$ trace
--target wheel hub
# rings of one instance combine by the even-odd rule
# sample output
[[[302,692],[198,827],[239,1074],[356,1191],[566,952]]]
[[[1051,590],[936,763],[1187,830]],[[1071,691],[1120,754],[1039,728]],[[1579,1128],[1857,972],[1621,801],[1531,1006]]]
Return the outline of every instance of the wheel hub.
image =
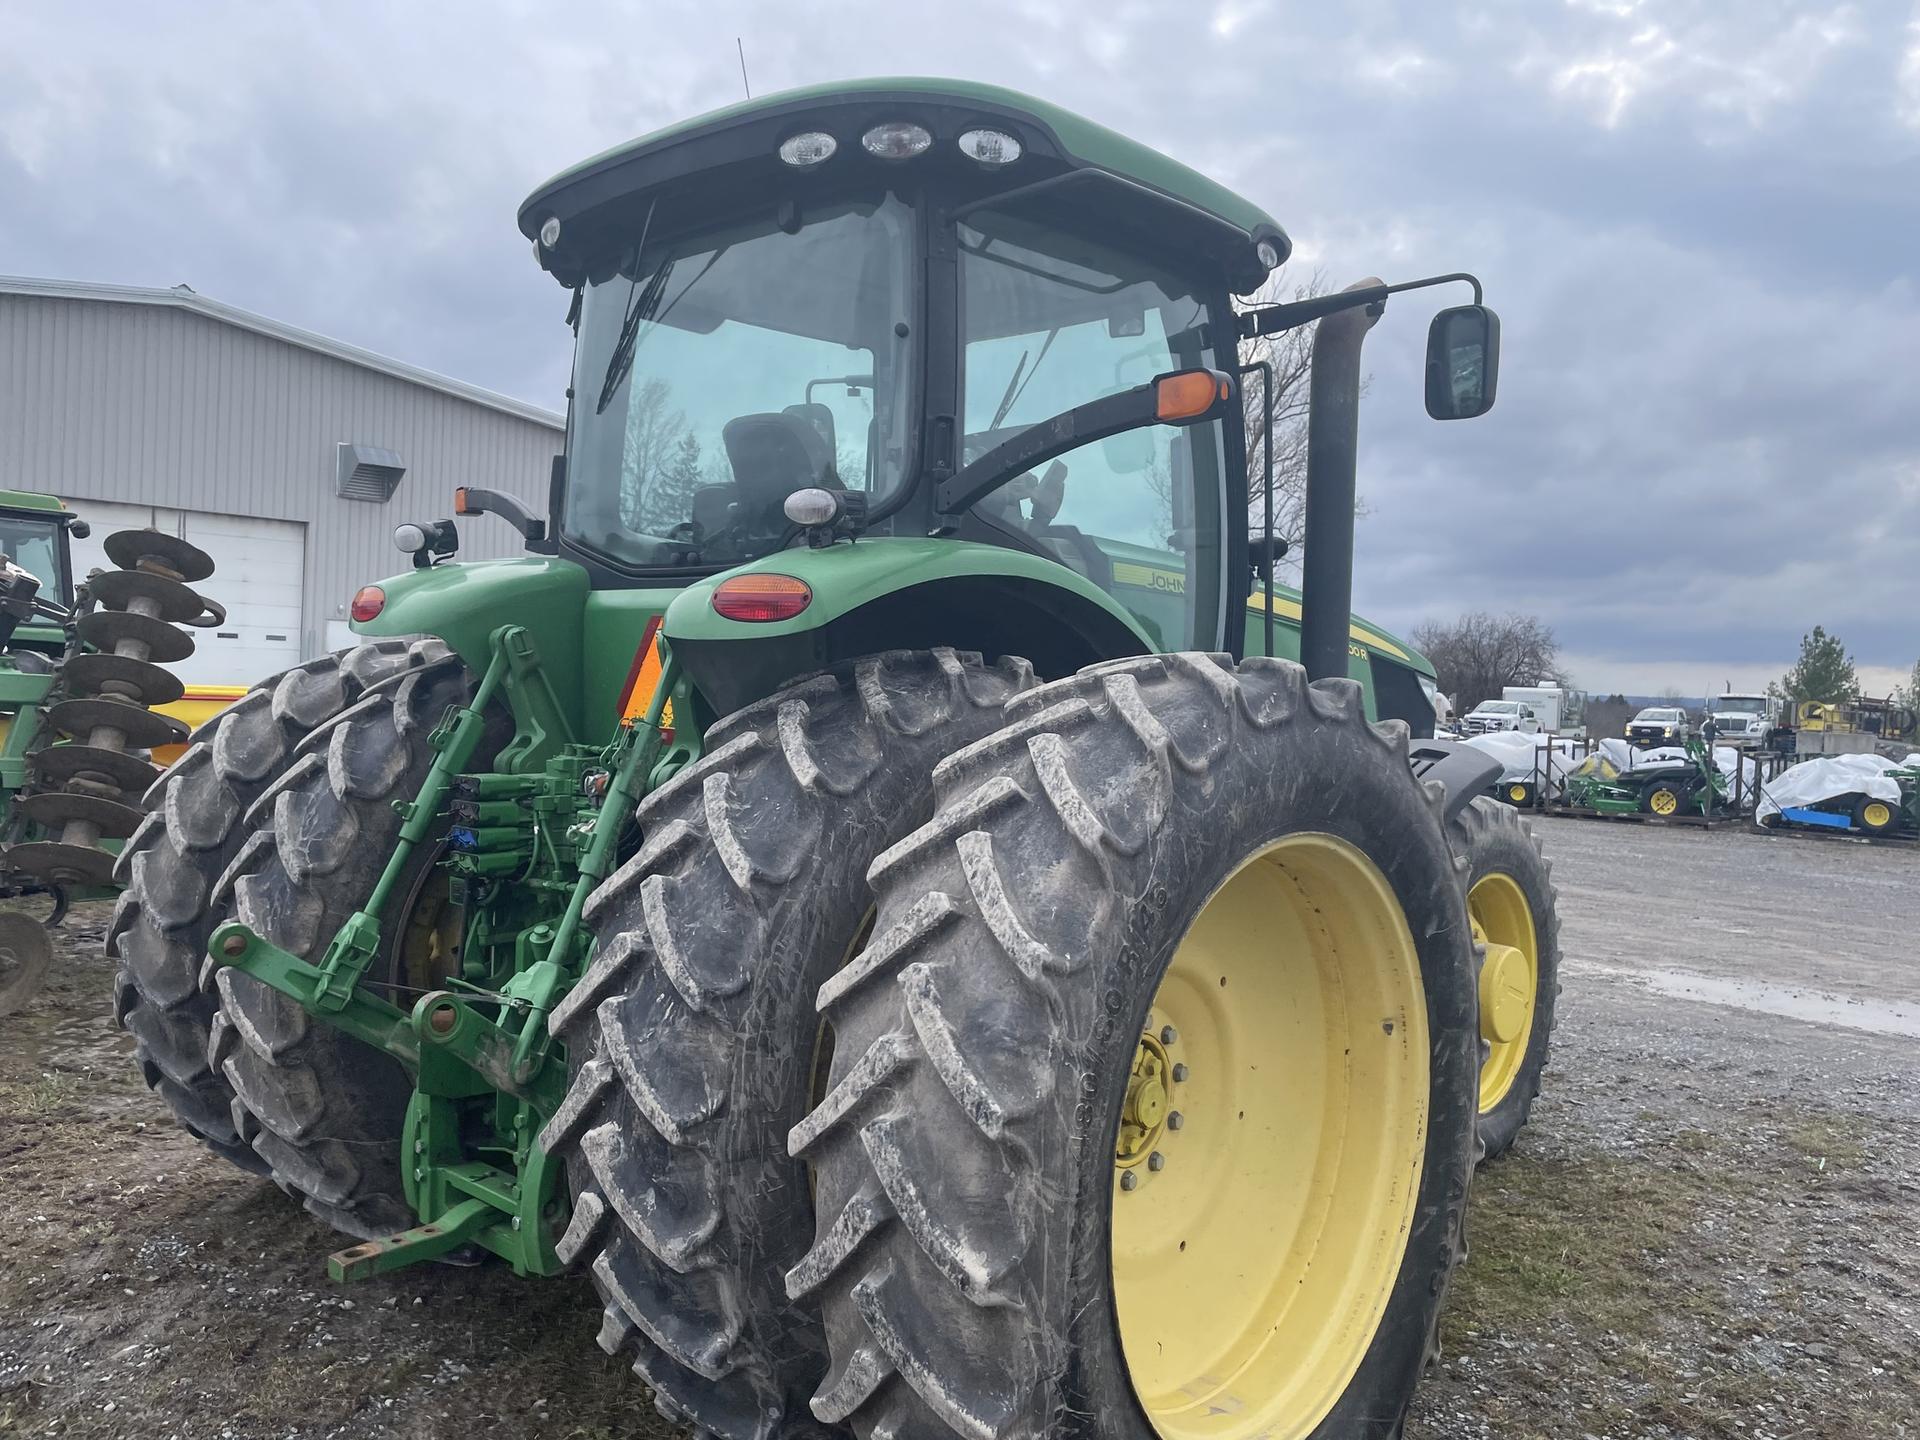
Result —
[[[1511,1043],[1525,1031],[1532,1002],[1530,967],[1523,952],[1516,946],[1487,942],[1476,923],[1476,935],[1485,945],[1485,957],[1480,976],[1480,1010],[1482,1036],[1491,1043]]]
[[[1174,1065],[1165,1042],[1151,1030],[1140,1037],[1128,1084],[1115,1151],[1115,1166],[1125,1169],[1136,1166],[1153,1154],[1167,1128],[1174,1082]]]
[[[1483,951],[1478,990],[1481,1035],[1488,1048],[1481,1075],[1480,1108],[1483,1114],[1503,1101],[1523,1067],[1532,1032],[1538,987],[1538,938],[1529,902],[1513,878],[1501,872],[1484,876],[1469,892],[1468,903],[1474,938]]]

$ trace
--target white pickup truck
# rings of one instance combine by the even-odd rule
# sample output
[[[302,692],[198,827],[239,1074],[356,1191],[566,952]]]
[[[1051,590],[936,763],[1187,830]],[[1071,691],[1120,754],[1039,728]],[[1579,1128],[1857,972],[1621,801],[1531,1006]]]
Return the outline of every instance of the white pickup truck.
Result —
[[[1482,701],[1462,719],[1461,728],[1463,734],[1470,735],[1508,731],[1532,734],[1540,731],[1540,722],[1532,706],[1522,701],[1502,699]]]

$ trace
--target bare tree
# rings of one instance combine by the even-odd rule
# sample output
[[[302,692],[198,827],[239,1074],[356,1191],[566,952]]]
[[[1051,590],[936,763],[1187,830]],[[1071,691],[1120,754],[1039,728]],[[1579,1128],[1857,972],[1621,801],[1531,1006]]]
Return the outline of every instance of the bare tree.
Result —
[[[1298,567],[1304,530],[1311,357],[1316,325],[1242,341],[1244,363],[1267,363],[1272,369],[1273,426],[1271,438],[1266,433],[1266,399],[1259,375],[1246,375],[1241,390],[1249,485],[1249,527],[1256,536],[1264,532],[1266,521],[1264,482],[1267,444],[1272,444],[1273,531],[1293,542],[1287,563]],[[1303,281],[1292,281],[1278,271],[1260,291],[1242,304],[1243,310],[1319,296],[1333,288],[1318,270]],[[1356,503],[1356,511],[1364,514],[1364,505]]]
[[[1558,663],[1558,644],[1550,628],[1536,617],[1516,614],[1501,616],[1475,611],[1451,622],[1427,621],[1414,629],[1410,638],[1435,666],[1441,691],[1450,695],[1462,713],[1484,700],[1499,697],[1505,686],[1566,684],[1566,676]]]

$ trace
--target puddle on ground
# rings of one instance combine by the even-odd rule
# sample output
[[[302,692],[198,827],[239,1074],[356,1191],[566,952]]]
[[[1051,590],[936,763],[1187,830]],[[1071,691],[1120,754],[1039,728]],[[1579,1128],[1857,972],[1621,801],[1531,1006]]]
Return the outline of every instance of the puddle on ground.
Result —
[[[1834,992],[1674,970],[1645,970],[1569,961],[1565,967],[1572,973],[1596,974],[1628,980],[1660,996],[1720,1005],[1876,1034],[1920,1038],[1920,1006],[1878,1000]]]

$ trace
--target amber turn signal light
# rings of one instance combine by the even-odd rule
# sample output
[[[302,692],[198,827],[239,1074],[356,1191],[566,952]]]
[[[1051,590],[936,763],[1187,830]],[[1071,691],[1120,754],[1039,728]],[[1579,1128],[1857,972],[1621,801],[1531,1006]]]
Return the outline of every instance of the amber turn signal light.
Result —
[[[1156,381],[1156,415],[1161,422],[1176,423],[1198,419],[1209,413],[1214,407],[1231,397],[1231,381],[1224,375],[1205,368],[1165,375]]]
[[[715,590],[711,599],[712,608],[723,617],[746,622],[775,622],[789,619],[799,614],[811,603],[811,589],[803,580],[786,575],[767,573],[747,573],[727,578]]]

